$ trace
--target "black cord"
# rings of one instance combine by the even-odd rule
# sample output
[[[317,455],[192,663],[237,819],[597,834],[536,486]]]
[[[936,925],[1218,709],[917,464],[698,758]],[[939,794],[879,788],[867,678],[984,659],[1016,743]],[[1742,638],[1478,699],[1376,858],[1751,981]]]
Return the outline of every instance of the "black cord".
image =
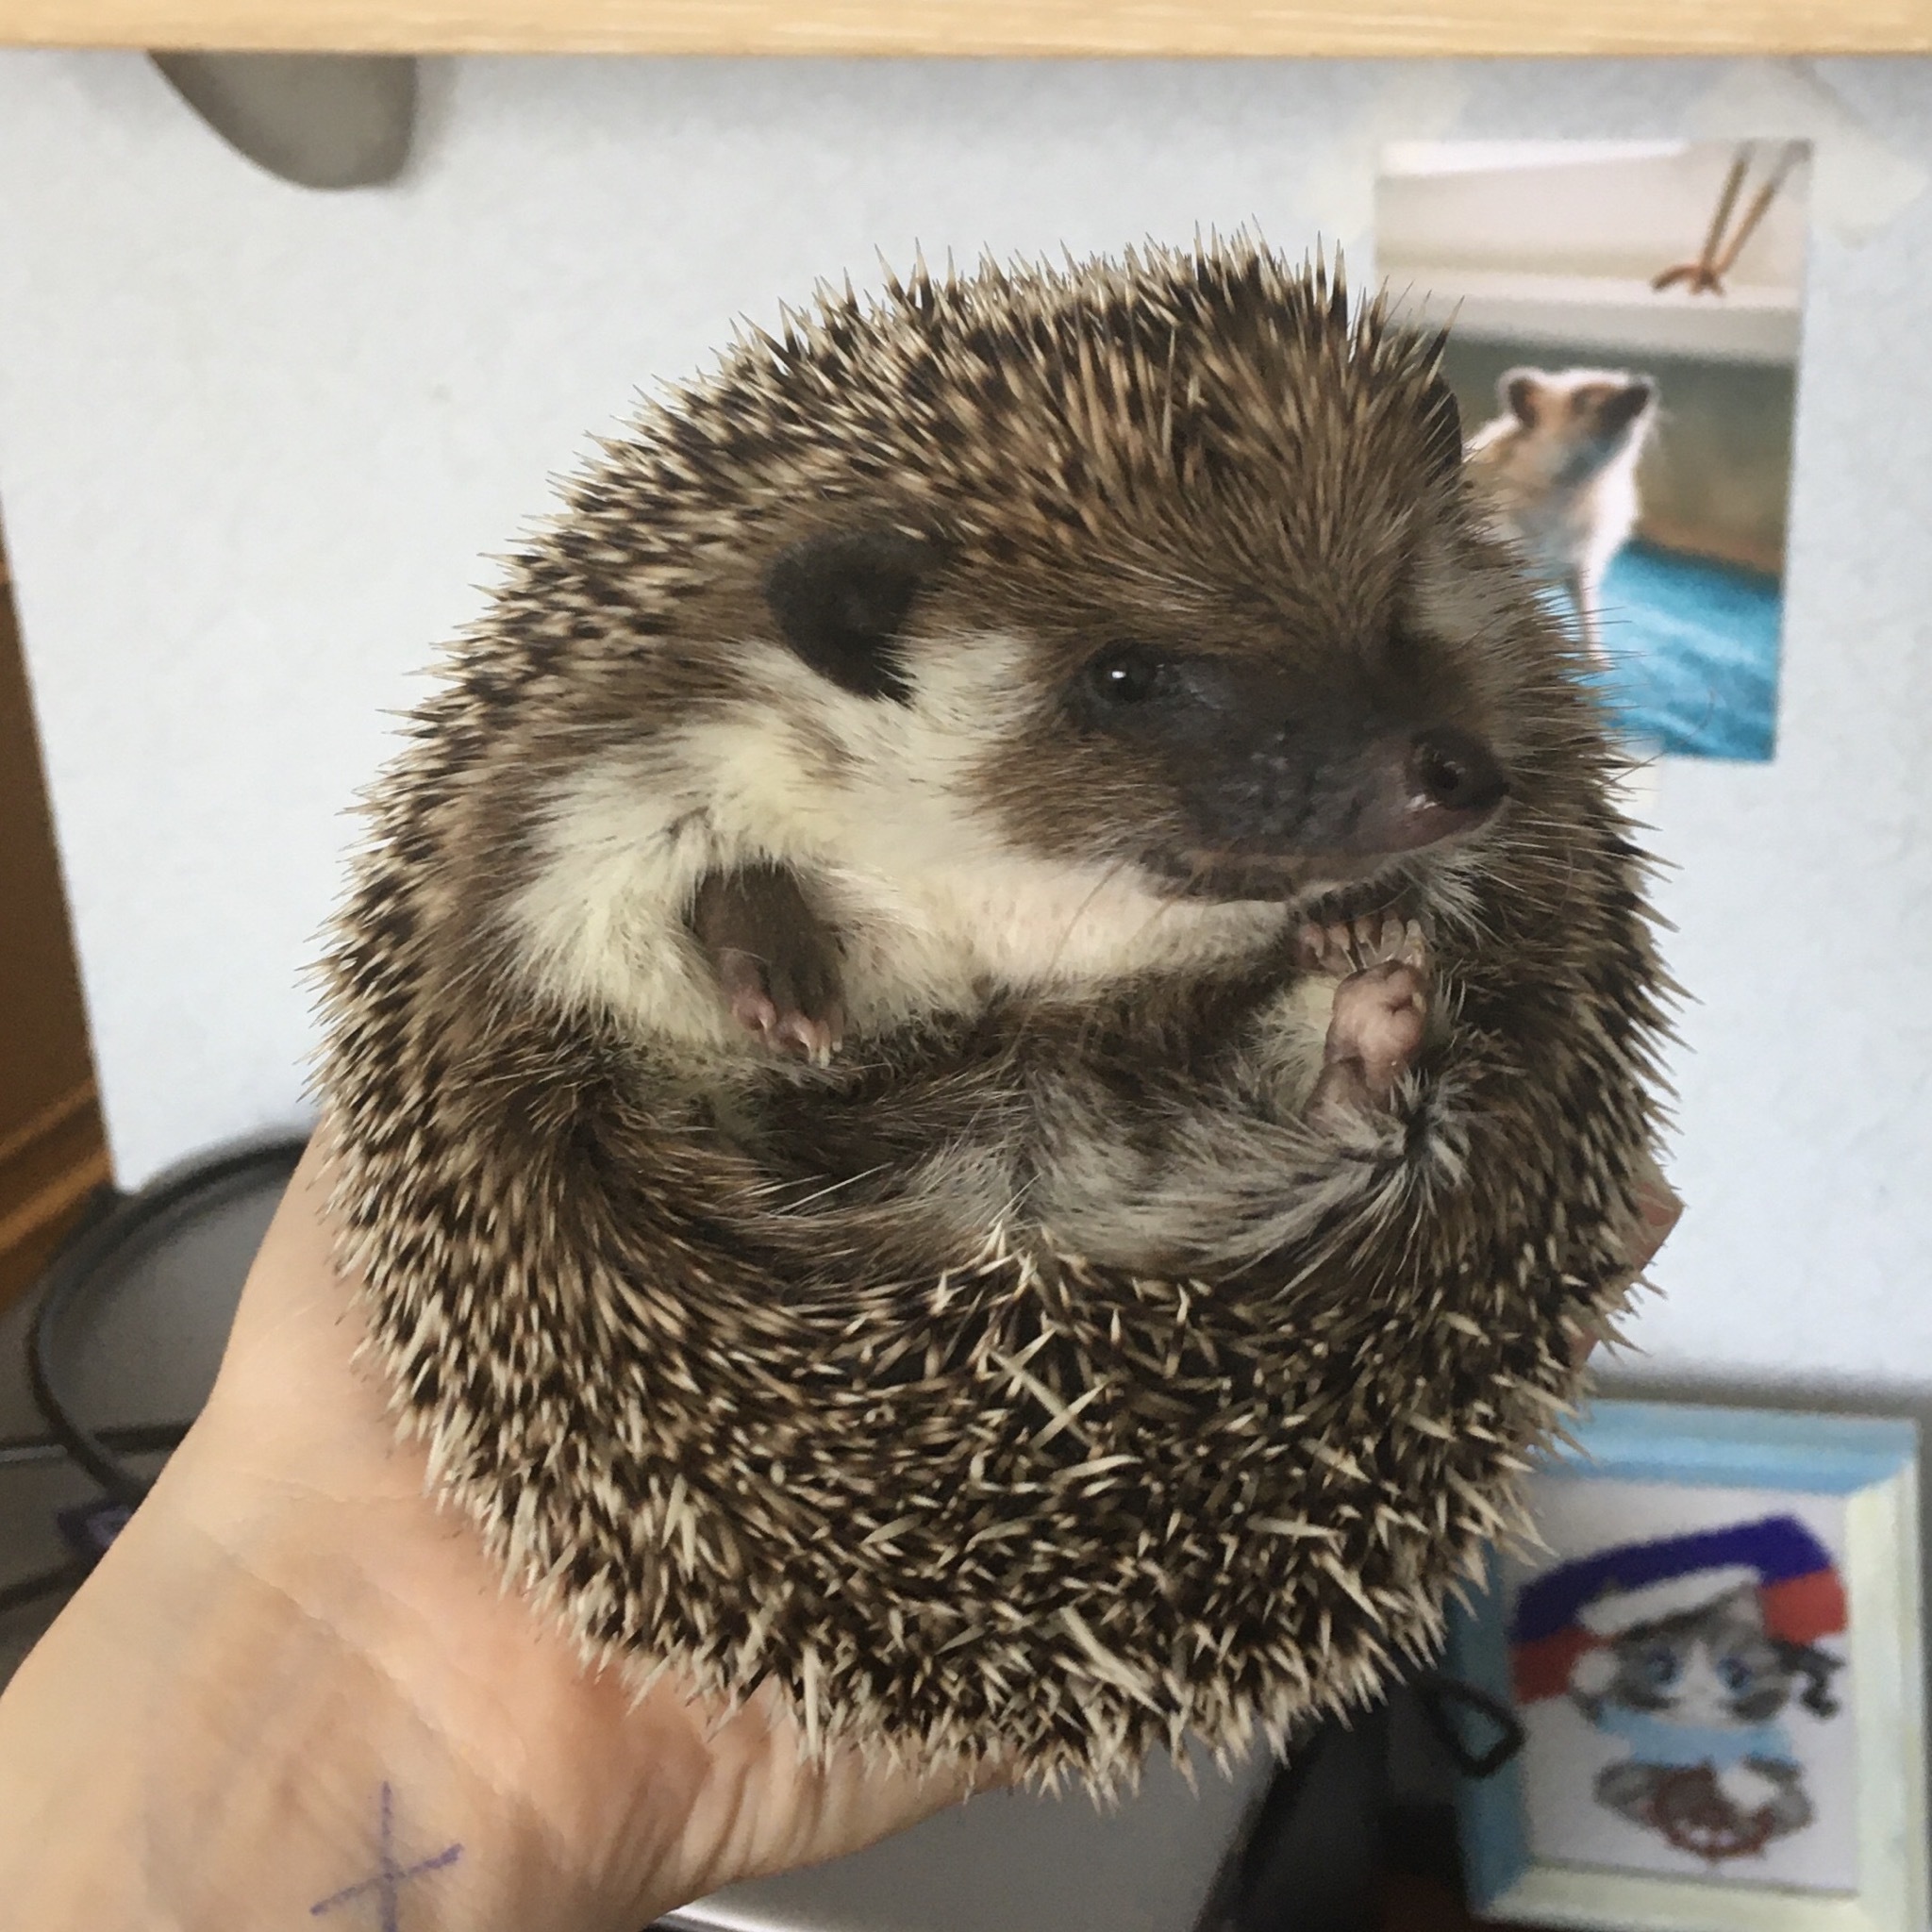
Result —
[[[75,1557],[49,1571],[0,1587],[0,1616],[58,1591],[76,1590],[91,1573],[97,1557]]]
[[[192,1424],[185,1422],[106,1425],[95,1433],[108,1449],[125,1454],[168,1453],[177,1446]],[[68,1460],[66,1446],[51,1435],[0,1438],[0,1469]]]
[[[123,1250],[148,1233],[173,1210],[244,1176],[261,1174],[291,1175],[307,1143],[305,1139],[280,1136],[233,1145],[169,1171],[131,1196],[100,1190],[83,1222],[48,1271],[28,1331],[26,1363],[33,1397],[48,1428],[46,1435],[0,1438],[0,1472],[70,1459],[95,1480],[110,1501],[132,1509],[145,1495],[152,1482],[126,1466],[121,1457],[165,1454],[176,1447],[192,1424],[186,1421],[86,1426],[64,1397],[55,1370],[56,1340],[64,1322],[84,1310],[87,1294]],[[0,1616],[80,1585],[99,1559],[99,1549],[78,1554],[52,1569],[0,1586]]]
[[[120,1250],[151,1229],[173,1210],[235,1179],[269,1170],[291,1175],[307,1143],[306,1139],[280,1137],[228,1147],[168,1171],[133,1194],[121,1199],[56,1258],[31,1323],[26,1364],[33,1395],[54,1442],[113,1500],[134,1507],[144,1498],[153,1481],[128,1467],[114,1451],[134,1445],[113,1441],[109,1430],[95,1431],[81,1422],[60,1391],[55,1366],[54,1338],[64,1320],[81,1307],[90,1287]]]

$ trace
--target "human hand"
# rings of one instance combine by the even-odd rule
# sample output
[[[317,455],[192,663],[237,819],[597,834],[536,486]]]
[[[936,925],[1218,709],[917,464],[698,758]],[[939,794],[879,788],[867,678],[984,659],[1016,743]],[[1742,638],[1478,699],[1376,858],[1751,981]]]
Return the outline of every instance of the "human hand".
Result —
[[[0,1701],[0,1893],[38,1932],[142,1926],[363,1926],[564,1927],[634,1932],[653,1916],[729,1882],[840,1855],[962,1796],[959,1781],[863,1765],[850,1756],[808,1767],[791,1724],[760,1705],[724,1721],[666,1678],[637,1703],[613,1673],[596,1674],[499,1576],[469,1530],[425,1497],[425,1456],[398,1443],[380,1391],[354,1359],[362,1331],[347,1289],[334,1272],[312,1149],[299,1170],[251,1272],[212,1397],[150,1496]]]
[[[350,1292],[332,1268],[313,1152],[303,1162],[252,1270],[211,1400],[142,1508],[0,1700],[0,1894],[36,1932],[153,1926],[399,1925],[406,1893],[409,1927],[630,1932],[658,1913],[731,1882],[838,1856],[909,1824],[964,1794],[958,1780],[866,1766],[849,1756],[808,1767],[790,1722],[760,1705],[724,1720],[665,1678],[638,1702],[611,1674],[598,1674],[497,1574],[468,1528],[427,1500],[423,1453],[397,1444],[380,1389],[355,1362],[362,1333]],[[1640,1273],[1678,1216],[1676,1199],[1653,1170],[1631,1262]]]

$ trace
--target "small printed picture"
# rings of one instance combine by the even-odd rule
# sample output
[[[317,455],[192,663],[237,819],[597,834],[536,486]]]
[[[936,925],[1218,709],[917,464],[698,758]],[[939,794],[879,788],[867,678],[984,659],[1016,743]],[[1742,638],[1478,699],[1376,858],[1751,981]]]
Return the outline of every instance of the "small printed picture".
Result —
[[[1493,1554],[1485,1589],[1453,1619],[1447,1668],[1491,1729],[1463,1727],[1469,1756],[1457,1800],[1463,1871],[1474,1916],[1491,1922],[1658,1931],[1922,1932],[1929,1919],[1916,1429],[1909,1420],[1601,1399],[1528,1484],[1534,1537]]]
[[[1376,195],[1377,273],[1405,319],[1450,327],[1445,371],[1462,411],[1470,473],[1551,603],[1588,655],[1630,741],[1646,752],[1761,761],[1774,753],[1787,529],[1805,269],[1810,148],[1802,141],[1398,143],[1386,152]]]
[[[1842,1580],[1843,1505],[1836,1498],[1557,1479],[1537,1485],[1537,1520],[1555,1559],[1506,1570],[1514,1701],[1524,1726],[1524,1774],[1530,1854],[1556,1862],[1848,1892],[1857,1888],[1855,1717],[1849,1705],[1847,1605]]]

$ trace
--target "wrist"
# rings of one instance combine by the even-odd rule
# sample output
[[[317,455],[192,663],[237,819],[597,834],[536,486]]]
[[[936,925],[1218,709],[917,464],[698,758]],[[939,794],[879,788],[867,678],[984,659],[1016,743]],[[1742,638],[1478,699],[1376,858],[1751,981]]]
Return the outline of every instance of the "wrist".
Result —
[[[868,1766],[848,1756],[808,1767],[793,1728],[755,1707],[721,1723],[668,1675],[638,1699],[614,1672],[591,1673],[540,1607],[508,1585],[472,1530],[426,1499],[425,1456],[398,1442],[380,1391],[354,1363],[361,1330],[350,1288],[335,1274],[312,1160],[299,1173],[257,1259],[210,1402],[149,1497],[0,1701],[0,1896],[36,1932],[314,1924],[322,1932],[404,1922],[415,1931],[625,1932],[718,1886],[858,1847],[964,1794],[963,1781]],[[391,1916],[383,1886],[408,1890]]]
[[[237,1457],[214,1416],[192,1439],[0,1704],[0,1886],[44,1932],[86,1925],[384,1924],[383,1888],[408,1894],[406,1924],[418,1928],[613,1928],[627,1932],[673,1903],[691,1858],[689,1830],[711,1772],[692,1718],[669,1695],[633,1710],[618,1686],[589,1681],[516,1598],[505,1595],[468,1538],[447,1524],[421,1522],[404,1488],[387,1532],[366,1507],[271,1479]],[[586,1779],[578,1763],[610,1764],[612,1755],[648,1761],[649,1806],[623,1774]],[[391,1532],[409,1545],[405,1563],[391,1562]]]
[[[314,1910],[351,1887],[438,1858],[408,1880],[403,1922],[415,1928],[636,1927],[670,1904],[687,1868],[691,1823],[711,1772],[696,1720],[669,1689],[638,1709],[615,1681],[595,1679],[488,1561],[473,1535],[426,1499],[423,1454],[397,1442],[380,1392],[353,1362],[360,1333],[348,1287],[335,1276],[311,1187],[299,1179],[265,1243],[209,1404],[149,1496],[0,1699],[0,1896],[42,1932],[120,1927],[387,1924],[379,1890]]]

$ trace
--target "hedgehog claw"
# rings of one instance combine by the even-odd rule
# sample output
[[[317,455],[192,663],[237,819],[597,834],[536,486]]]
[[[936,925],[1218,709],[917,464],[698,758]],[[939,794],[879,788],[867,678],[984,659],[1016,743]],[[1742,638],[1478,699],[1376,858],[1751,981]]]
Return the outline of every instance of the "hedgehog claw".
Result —
[[[842,1014],[835,1001],[819,1015],[806,1011],[802,1002],[774,998],[772,976],[764,961],[746,951],[734,948],[720,950],[717,966],[733,1020],[775,1053],[821,1066],[828,1065],[841,1042]]]
[[[770,1039],[779,1026],[780,1019],[777,1008],[763,988],[761,974],[757,974],[757,962],[740,954],[736,959],[721,959],[721,975],[726,979],[729,1008],[734,1019],[746,1030]],[[749,977],[736,986],[731,985],[731,968],[741,960],[745,961],[756,977]]]
[[[1342,979],[1386,962],[1399,961],[1427,978],[1430,956],[1419,922],[1391,914],[1371,914],[1328,925],[1304,924],[1297,933],[1296,947],[1302,964],[1308,970]]]
[[[1338,979],[1321,1069],[1306,1115],[1316,1124],[1386,1104],[1423,1046],[1429,1012],[1428,952],[1419,923],[1388,915],[1368,915],[1350,923],[1302,928],[1297,944],[1306,965]]]
[[[835,942],[814,916],[795,879],[786,868],[764,864],[709,874],[695,893],[691,920],[696,936],[708,952],[733,1021],[775,1054],[821,1066],[828,1065],[841,1042],[843,1024]]]
[[[791,1053],[819,1066],[829,1065],[839,1042],[836,1013],[822,1017],[815,1017],[799,1010],[789,1010],[777,1016],[773,1024],[763,1029],[767,1042],[779,1051]]]

